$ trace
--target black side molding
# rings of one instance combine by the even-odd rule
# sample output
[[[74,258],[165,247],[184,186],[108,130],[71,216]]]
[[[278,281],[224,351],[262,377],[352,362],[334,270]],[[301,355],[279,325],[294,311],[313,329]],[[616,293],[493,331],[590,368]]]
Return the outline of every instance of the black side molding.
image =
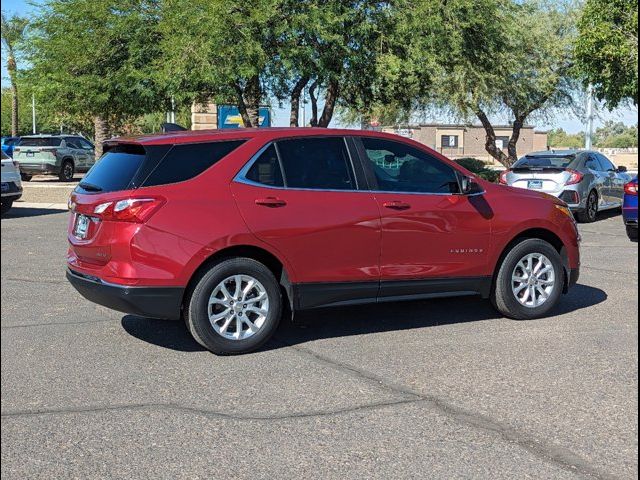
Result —
[[[88,300],[111,309],[126,313],[153,318],[173,320],[181,319],[181,304],[185,289],[178,287],[127,287],[106,283],[97,278],[84,275],[68,269],[66,273],[66,277],[75,289]]]
[[[468,277],[385,282],[324,283],[307,283],[294,285],[295,297],[295,306],[297,310],[387,302],[417,300],[431,298],[480,295],[484,298],[489,298],[492,284],[492,277]]]

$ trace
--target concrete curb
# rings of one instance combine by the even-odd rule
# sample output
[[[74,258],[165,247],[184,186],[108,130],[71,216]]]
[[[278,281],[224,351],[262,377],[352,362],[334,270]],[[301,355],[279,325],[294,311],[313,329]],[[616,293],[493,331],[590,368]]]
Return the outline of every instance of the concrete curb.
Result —
[[[65,203],[43,203],[21,202],[17,202],[13,204],[13,208],[28,208],[35,209],[56,210],[68,210],[68,205]]]

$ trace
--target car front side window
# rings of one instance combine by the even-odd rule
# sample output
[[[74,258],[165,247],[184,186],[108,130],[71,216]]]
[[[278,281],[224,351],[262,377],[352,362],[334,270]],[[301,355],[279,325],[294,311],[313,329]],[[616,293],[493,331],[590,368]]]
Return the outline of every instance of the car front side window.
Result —
[[[366,160],[373,171],[378,185],[377,190],[388,192],[443,194],[454,194],[459,192],[458,180],[454,169],[445,163],[421,150],[402,143],[388,140],[372,138],[363,138],[362,142],[366,153]]]

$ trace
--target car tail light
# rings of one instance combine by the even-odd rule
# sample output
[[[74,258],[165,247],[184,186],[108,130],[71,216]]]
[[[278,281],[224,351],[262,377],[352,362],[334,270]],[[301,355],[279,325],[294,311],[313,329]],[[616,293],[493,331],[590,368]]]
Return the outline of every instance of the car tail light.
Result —
[[[20,148],[14,147],[13,153],[16,154],[14,153],[18,153],[20,152]]]
[[[94,216],[106,221],[117,221],[135,223],[144,223],[150,219],[167,201],[163,198],[130,198],[112,201],[100,204],[95,207],[93,212]]]
[[[508,184],[507,177],[511,170],[505,170],[500,174],[499,181],[500,184],[506,185]]]
[[[42,147],[41,152],[50,153],[55,156],[57,153],[58,148],[43,148]]]
[[[14,166],[14,167],[19,168],[19,164],[20,165],[18,161],[16,160],[12,160],[12,162]]]
[[[625,185],[624,189],[626,194],[636,196],[638,195],[638,184],[635,182],[630,182]]]
[[[567,185],[573,185],[578,184],[583,180],[584,176],[581,172],[573,170],[567,170],[567,171],[570,175],[570,177],[566,184]]]

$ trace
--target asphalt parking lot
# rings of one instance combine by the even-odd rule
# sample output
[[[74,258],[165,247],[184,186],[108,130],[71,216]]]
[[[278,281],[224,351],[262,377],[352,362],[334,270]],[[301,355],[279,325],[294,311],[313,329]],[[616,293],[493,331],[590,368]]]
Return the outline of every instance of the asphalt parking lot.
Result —
[[[14,209],[1,223],[2,264],[1,363],[2,403],[2,478],[201,478],[268,479],[291,478],[343,479],[380,478],[637,478],[638,432],[638,248],[627,240],[620,217],[609,216],[583,228],[583,269],[581,281],[551,318],[523,323],[499,317],[483,300],[469,298],[321,311],[301,316],[298,324],[282,324],[275,340],[257,354],[224,358],[203,351],[188,335],[183,325],[119,314],[86,302],[64,281],[67,214],[64,210]]]

